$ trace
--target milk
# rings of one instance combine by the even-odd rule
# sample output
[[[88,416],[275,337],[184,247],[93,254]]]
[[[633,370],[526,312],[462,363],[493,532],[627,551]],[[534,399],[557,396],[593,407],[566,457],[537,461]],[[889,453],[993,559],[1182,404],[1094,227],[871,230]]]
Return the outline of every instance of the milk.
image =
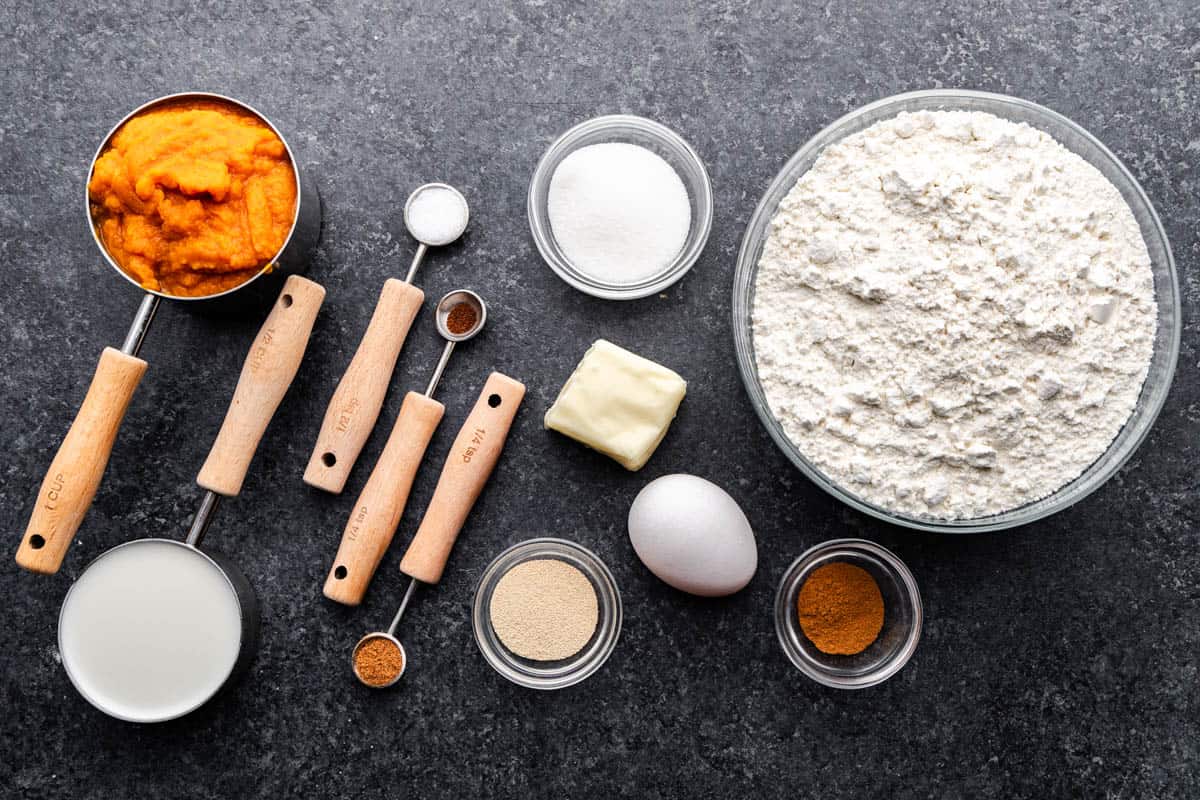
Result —
[[[237,661],[241,637],[241,614],[236,594],[220,570],[195,550],[169,541],[144,540],[114,549],[98,559],[82,575],[67,595],[60,618],[59,643],[63,664],[76,688],[94,705],[113,716],[132,721],[158,721],[179,716],[197,707],[220,688]]]

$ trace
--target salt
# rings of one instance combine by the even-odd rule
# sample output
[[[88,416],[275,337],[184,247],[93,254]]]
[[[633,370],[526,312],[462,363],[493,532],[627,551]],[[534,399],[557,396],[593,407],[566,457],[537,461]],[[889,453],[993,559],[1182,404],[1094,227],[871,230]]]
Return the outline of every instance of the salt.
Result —
[[[691,203],[683,181],[666,160],[645,148],[627,143],[612,142],[586,146],[573,152],[560,162],[551,179],[548,196],[548,213],[553,235],[564,255],[580,271],[601,282],[619,285],[640,282],[665,271],[683,249],[691,226]]]
[[[412,236],[424,244],[438,246],[448,244],[458,238],[467,226],[469,210],[463,198],[457,191],[441,185],[428,185],[417,191],[407,204],[405,211],[405,222]]]

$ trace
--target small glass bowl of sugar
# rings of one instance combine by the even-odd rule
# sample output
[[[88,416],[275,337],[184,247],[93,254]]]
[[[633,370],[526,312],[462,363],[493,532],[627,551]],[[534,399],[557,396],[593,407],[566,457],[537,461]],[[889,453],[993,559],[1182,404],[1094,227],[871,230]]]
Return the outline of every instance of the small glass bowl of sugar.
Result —
[[[675,132],[657,122],[629,114],[597,117],[573,127],[557,139],[541,157],[530,184],[527,205],[532,236],[545,262],[568,284],[585,293],[605,299],[635,299],[652,295],[672,285],[690,270],[702,252],[711,229],[713,211],[712,188],[705,166],[693,148]]]

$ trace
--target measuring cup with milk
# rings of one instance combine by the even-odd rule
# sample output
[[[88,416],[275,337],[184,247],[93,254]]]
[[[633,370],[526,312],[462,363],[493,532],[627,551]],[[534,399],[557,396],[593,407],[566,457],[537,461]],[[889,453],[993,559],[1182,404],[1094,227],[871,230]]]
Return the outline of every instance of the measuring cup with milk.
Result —
[[[62,663],[74,687],[95,707],[118,719],[147,723],[175,719],[203,705],[249,661],[257,641],[258,609],[253,591],[242,573],[226,557],[199,547],[221,497],[236,496],[265,429],[296,374],[324,295],[324,288],[304,278],[291,275],[249,351],[222,427],[196,482],[206,490],[185,542],[162,538],[139,539],[116,547],[94,559],[67,593],[60,615],[58,637]]]

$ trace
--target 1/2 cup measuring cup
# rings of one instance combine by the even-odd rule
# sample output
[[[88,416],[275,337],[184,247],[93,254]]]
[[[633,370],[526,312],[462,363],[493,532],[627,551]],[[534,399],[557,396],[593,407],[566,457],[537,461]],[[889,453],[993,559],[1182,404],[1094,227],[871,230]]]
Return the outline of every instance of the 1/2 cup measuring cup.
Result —
[[[73,685],[92,705],[111,716],[132,722],[159,722],[182,716],[212,698],[251,657],[256,644],[259,619],[256,597],[244,575],[226,557],[199,547],[221,497],[237,495],[262,435],[297,372],[325,291],[318,284],[292,275],[250,349],[222,427],[196,481],[207,490],[184,542],[157,537],[130,541],[101,554],[85,570],[67,593],[59,618],[58,642],[64,668]]]
[[[133,110],[114,126],[95,151],[84,187],[84,212],[95,241],[110,269],[146,293],[120,349],[104,348],[87,393],[43,480],[29,522],[16,555],[17,564],[28,570],[48,574],[57,572],[99,486],[117,434],[134,393],[148,364],[137,355],[161,299],[169,299],[197,309],[219,311],[258,306],[270,301],[288,275],[304,271],[319,240],[321,228],[321,202],[315,184],[303,173],[286,139],[266,117],[245,103],[214,93],[190,92],[162,96]],[[190,100],[215,100],[235,106],[260,118],[283,142],[296,178],[297,201],[291,228],[280,251],[258,274],[238,286],[216,294],[196,297],[176,295],[143,287],[121,268],[106,249],[92,219],[87,187],[96,163],[118,130],[133,117],[156,106]]]

